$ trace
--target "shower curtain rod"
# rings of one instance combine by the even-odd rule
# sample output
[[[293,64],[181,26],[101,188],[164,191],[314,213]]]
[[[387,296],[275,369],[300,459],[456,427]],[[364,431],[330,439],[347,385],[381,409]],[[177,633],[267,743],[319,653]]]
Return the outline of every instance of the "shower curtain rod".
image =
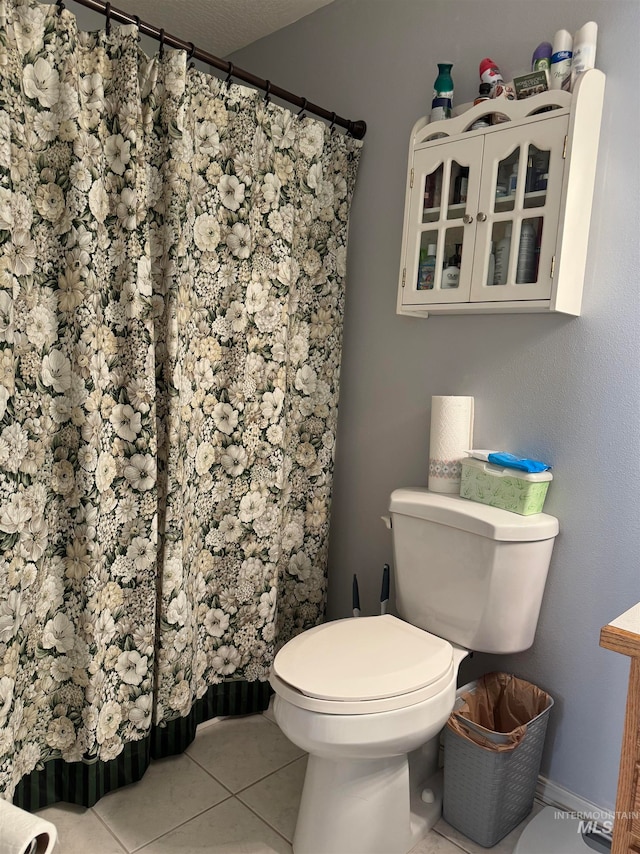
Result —
[[[273,84],[268,80],[262,79],[243,69],[235,67],[233,63],[219,58],[177,37],[141,20],[138,15],[133,15],[111,6],[111,3],[100,0],[74,0],[72,1],[104,15],[108,24],[112,20],[126,24],[135,24],[141,33],[161,42],[161,47],[166,46],[186,51],[189,59],[197,59],[212,67],[227,73],[227,81],[236,78],[266,92],[266,100],[273,96],[300,107],[300,113],[310,112],[330,121],[332,126],[338,125],[346,129],[347,133],[358,139],[363,139],[366,132],[366,123],[362,120],[352,121],[339,116],[307,100]],[[60,10],[65,8],[64,1],[56,0],[56,4]]]

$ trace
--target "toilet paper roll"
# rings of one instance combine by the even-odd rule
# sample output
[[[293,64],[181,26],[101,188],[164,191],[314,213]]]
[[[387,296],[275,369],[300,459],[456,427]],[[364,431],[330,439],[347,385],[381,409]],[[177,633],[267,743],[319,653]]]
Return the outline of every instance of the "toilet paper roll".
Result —
[[[0,797],[0,854],[50,854],[53,850],[57,840],[57,831],[54,825],[13,805]]]
[[[428,489],[434,492],[459,494],[461,478],[461,462],[466,456],[465,451],[473,447],[474,398],[463,396],[432,396]]]

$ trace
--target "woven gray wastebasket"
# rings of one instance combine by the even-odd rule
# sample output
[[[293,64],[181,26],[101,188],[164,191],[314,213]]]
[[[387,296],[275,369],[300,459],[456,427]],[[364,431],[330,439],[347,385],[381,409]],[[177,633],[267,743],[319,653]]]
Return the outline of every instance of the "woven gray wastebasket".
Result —
[[[492,847],[525,819],[532,809],[549,714],[554,701],[550,696],[547,708],[527,723],[526,734],[518,746],[509,752],[491,751],[460,736],[447,727],[444,731],[444,776],[443,817],[447,822],[466,836],[484,847]],[[475,689],[475,682],[460,688],[458,694]],[[504,741],[502,734],[495,732],[494,742]]]

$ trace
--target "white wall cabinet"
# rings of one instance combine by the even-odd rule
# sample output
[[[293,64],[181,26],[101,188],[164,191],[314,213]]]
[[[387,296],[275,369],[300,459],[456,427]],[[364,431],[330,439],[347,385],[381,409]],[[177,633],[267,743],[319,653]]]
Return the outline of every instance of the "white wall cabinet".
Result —
[[[580,77],[573,93],[548,92],[520,101],[490,101],[465,109],[449,120],[430,124],[423,118],[413,128],[410,146],[397,313],[423,316],[439,313],[560,312],[579,316],[581,303],[605,77],[601,71],[591,70]],[[471,131],[470,126],[481,117],[500,111],[505,121]]]

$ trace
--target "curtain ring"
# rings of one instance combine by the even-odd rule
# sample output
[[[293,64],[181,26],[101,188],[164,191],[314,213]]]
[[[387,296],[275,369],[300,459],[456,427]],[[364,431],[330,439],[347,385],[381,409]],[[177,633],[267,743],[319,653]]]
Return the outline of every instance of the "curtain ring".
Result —
[[[266,92],[264,100],[265,105],[269,104],[270,100],[270,95],[271,83],[268,79],[266,82]]]
[[[350,120],[349,119],[347,126],[346,135],[348,136],[352,136],[353,124],[354,123]]]
[[[164,55],[164,49],[165,31],[162,27],[160,30],[159,37],[160,46],[159,51],[159,55],[161,59]]]
[[[135,22],[136,26],[138,30],[138,40],[139,42],[141,37],[140,32],[141,20],[139,16],[138,15],[134,15],[132,16]]]
[[[63,0],[56,0],[57,9],[59,16],[65,8],[64,2],[61,1]]]
[[[230,87],[234,70],[234,64],[231,62],[229,62],[229,66],[227,76],[225,80],[225,84],[228,90]]]
[[[304,112],[306,108],[308,102],[307,99],[303,97],[303,103],[297,115],[298,118],[303,118],[304,116]]]
[[[104,13],[106,18],[105,29],[106,34],[108,37],[111,33],[111,3],[106,1],[105,9]]]
[[[187,53],[188,69],[194,69],[195,65],[193,61],[191,61],[195,53],[196,48],[193,42],[189,42],[189,49]]]
[[[336,112],[332,112],[331,117],[331,123],[329,129],[331,133],[333,133],[335,129],[336,120],[337,116]]]

